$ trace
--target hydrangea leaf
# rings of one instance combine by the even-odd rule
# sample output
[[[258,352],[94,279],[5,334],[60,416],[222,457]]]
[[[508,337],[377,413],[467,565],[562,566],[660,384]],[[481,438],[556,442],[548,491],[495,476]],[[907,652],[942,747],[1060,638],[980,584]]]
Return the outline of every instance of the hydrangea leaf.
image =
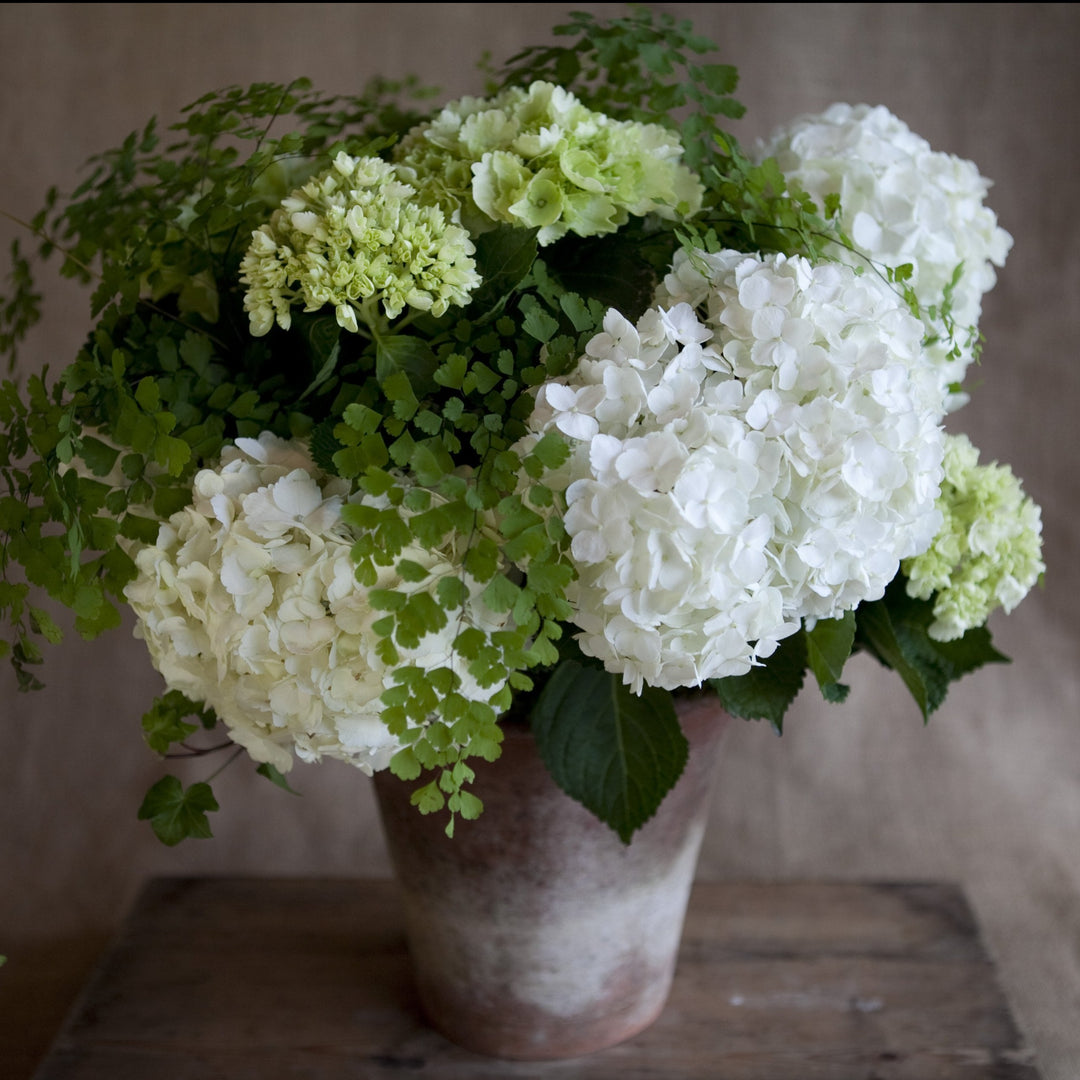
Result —
[[[838,684],[845,664],[853,647],[855,631],[855,616],[853,611],[848,611],[839,619],[818,620],[813,629],[806,632],[807,659],[822,691],[828,700],[835,700],[836,691],[832,689]]]
[[[503,225],[475,238],[477,268],[484,282],[473,294],[471,305],[474,311],[486,312],[500,304],[522,281],[530,271],[538,253],[537,230]]]
[[[800,632],[782,641],[764,666],[754,667],[744,675],[711,680],[710,684],[716,691],[724,708],[734,716],[749,720],[767,720],[778,734],[782,734],[784,714],[802,688],[807,664],[807,646],[804,632]]]
[[[156,836],[166,845],[173,846],[188,838],[212,838],[212,833],[206,813],[217,811],[219,806],[209,785],[203,782],[196,783],[185,789],[178,778],[169,775],[154,784],[148,792],[138,812],[138,820],[148,820]]]
[[[888,588],[882,600],[862,604],[857,610],[857,640],[872,652],[878,660],[898,673],[913,696],[925,721],[944,701],[950,683],[986,664],[1009,662],[1007,658],[993,647],[989,631],[984,627],[974,628],[955,641],[943,642],[931,638],[928,631],[934,618],[933,601],[917,599],[907,596],[905,579],[900,574]]]
[[[567,660],[556,668],[537,702],[531,720],[540,755],[556,783],[613,829],[624,843],[629,843],[633,833],[652,817],[662,800],[681,775],[689,751],[669,694],[646,687],[640,697],[633,695],[615,674]]]
[[[376,376],[381,383],[400,371],[407,376],[415,394],[420,398],[435,389],[434,376],[439,364],[431,348],[423,338],[407,335],[390,335],[379,338],[376,351]]]

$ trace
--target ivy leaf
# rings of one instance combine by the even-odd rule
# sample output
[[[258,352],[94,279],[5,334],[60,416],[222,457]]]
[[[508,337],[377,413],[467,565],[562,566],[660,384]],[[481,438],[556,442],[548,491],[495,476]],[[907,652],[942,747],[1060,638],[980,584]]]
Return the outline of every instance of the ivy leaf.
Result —
[[[689,751],[668,692],[646,687],[640,697],[633,695],[615,674],[567,660],[554,670],[530,717],[540,755],[556,783],[613,829],[624,843],[629,843],[634,832],[649,820],[683,771]]]
[[[173,743],[182,742],[201,725],[205,730],[216,726],[217,718],[211,709],[191,701],[181,691],[171,690],[156,699],[141,721],[144,738],[150,748],[161,755],[167,754]],[[189,722],[189,718],[194,719],[196,723]]]
[[[168,846],[174,846],[187,838],[212,838],[212,833],[206,814],[220,809],[209,785],[203,782],[195,783],[185,790],[179,779],[170,775],[163,778],[150,788],[138,812],[138,820],[148,820],[158,839]]]
[[[710,684],[717,692],[724,708],[734,716],[749,720],[767,720],[778,734],[782,734],[784,714],[803,686],[807,661],[807,647],[804,631],[799,632],[783,641],[764,666],[754,667],[745,675],[710,680]]]

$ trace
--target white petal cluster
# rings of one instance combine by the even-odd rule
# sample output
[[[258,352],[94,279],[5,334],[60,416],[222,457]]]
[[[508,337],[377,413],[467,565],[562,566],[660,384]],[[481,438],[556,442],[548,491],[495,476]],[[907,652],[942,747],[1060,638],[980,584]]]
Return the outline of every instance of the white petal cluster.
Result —
[[[373,623],[386,613],[370,606],[369,589],[358,584],[350,551],[355,539],[340,517],[350,487],[343,480],[321,478],[304,447],[265,434],[257,440],[241,439],[226,451],[219,466],[202,470],[194,479],[192,504],[162,524],[156,545],[143,548],[136,556],[138,575],[124,594],[140,620],[136,628],[168,686],[212,707],[236,741],[257,761],[269,762],[284,772],[292,766],[292,750],[304,761],[340,758],[368,773],[386,767],[399,745],[381,721],[381,695],[394,684],[393,671],[379,657]],[[414,663],[430,670],[450,665],[452,641],[464,625],[496,626],[495,618],[478,599],[472,599],[444,631],[429,633],[415,650],[400,649],[402,664]],[[405,585],[393,567],[381,568],[376,588],[433,591],[443,576],[462,572],[455,552],[406,548],[401,555],[429,570],[427,580]],[[499,687],[480,688],[465,673],[459,690],[465,697],[486,701]]]
[[[573,453],[559,480],[567,482],[565,522],[579,576],[573,597],[581,647],[637,690],[644,684],[672,689],[745,672],[808,618],[835,618],[865,599],[879,598],[904,558],[927,548],[941,520],[934,506],[942,473],[941,397],[938,382],[921,357],[922,328],[884,282],[839,264],[812,265],[804,259],[722,252],[678,258],[654,306],[634,325],[612,310],[571,377],[540,387],[531,425],[536,432],[557,428],[572,441]]]
[[[300,302],[306,312],[333,306],[339,326],[357,333],[357,311],[365,301],[380,301],[388,318],[396,318],[406,306],[441,316],[452,305],[464,306],[480,280],[472,257],[476,248],[462,227],[448,223],[438,207],[419,205],[414,188],[400,179],[394,166],[374,157],[353,158],[341,151],[328,169],[286,197],[267,223],[256,230],[241,265],[241,283],[246,286],[245,303],[253,336],[264,336],[276,322],[285,330],[291,325],[291,306]]]
[[[925,315],[927,333],[937,337],[927,351],[938,367],[944,385],[961,383],[974,354],[969,329],[978,325],[982,296],[996,283],[995,266],[1002,267],[1013,240],[997,223],[996,215],[983,204],[990,185],[973,163],[935,150],[885,108],[836,104],[820,115],[803,117],[778,131],[758,149],[758,158],[775,157],[784,174],[800,183],[822,207],[826,195],[840,195],[842,227],[859,250],[874,261],[893,268],[909,262],[913,268],[912,287]],[[953,274],[962,263],[964,268],[952,294],[952,313],[957,339],[951,341],[942,321],[928,313],[931,306],[940,309]],[[957,394],[948,402],[951,409],[967,399]],[[955,345],[960,354],[949,356]]]

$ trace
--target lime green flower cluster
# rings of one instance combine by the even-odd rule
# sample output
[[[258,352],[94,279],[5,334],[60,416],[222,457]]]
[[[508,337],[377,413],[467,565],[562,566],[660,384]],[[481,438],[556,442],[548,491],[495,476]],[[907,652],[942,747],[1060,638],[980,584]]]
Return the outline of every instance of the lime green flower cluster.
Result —
[[[945,521],[928,551],[903,563],[908,595],[926,600],[934,595],[934,621],[929,628],[930,637],[947,642],[984,623],[990,612],[999,606],[1009,613],[1036,583],[1045,568],[1041,555],[1041,517],[1039,507],[1023,494],[1022,486],[1007,465],[978,466],[978,452],[965,435],[947,436],[944,463],[945,476],[938,504]]]
[[[275,323],[288,330],[293,303],[302,302],[307,312],[333,305],[339,326],[354,333],[358,331],[357,315],[381,300],[387,318],[396,318],[406,306],[440,316],[452,305],[463,305],[481,280],[472,257],[475,250],[466,230],[448,222],[439,207],[419,205],[414,188],[400,179],[394,166],[374,157],[355,158],[340,152],[329,170],[315,177],[284,199],[267,224],[256,230],[241,266],[241,281],[247,288],[245,303],[253,336],[266,335]]]
[[[667,219],[690,215],[699,210],[704,190],[694,172],[680,163],[683,149],[676,134],[663,126],[612,119],[583,105],[574,95],[551,83],[536,81],[527,90],[513,87],[490,99],[464,98],[444,109],[432,122],[411,131],[399,146],[396,158],[406,176],[447,212],[460,215],[461,222],[474,233],[488,231],[495,222],[539,229],[539,244],[548,245],[570,232],[583,237],[613,233],[631,217],[655,213]]]

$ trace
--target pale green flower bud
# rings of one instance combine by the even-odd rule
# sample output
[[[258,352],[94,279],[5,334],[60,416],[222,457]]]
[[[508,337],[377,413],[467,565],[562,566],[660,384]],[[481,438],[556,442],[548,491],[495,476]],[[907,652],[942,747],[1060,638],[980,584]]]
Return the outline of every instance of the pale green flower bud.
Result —
[[[399,179],[395,167],[376,158],[354,158],[340,152],[330,169],[285,198],[268,223],[256,231],[241,266],[241,281],[247,288],[245,303],[253,336],[266,335],[275,323],[288,330],[291,305],[302,302],[305,312],[332,305],[339,325],[350,332],[359,332],[357,313],[367,299],[378,298],[388,318],[396,318],[407,306],[441,315],[452,305],[464,306],[481,279],[475,269],[473,244],[464,228],[448,223],[440,208],[418,203],[415,188]]]

